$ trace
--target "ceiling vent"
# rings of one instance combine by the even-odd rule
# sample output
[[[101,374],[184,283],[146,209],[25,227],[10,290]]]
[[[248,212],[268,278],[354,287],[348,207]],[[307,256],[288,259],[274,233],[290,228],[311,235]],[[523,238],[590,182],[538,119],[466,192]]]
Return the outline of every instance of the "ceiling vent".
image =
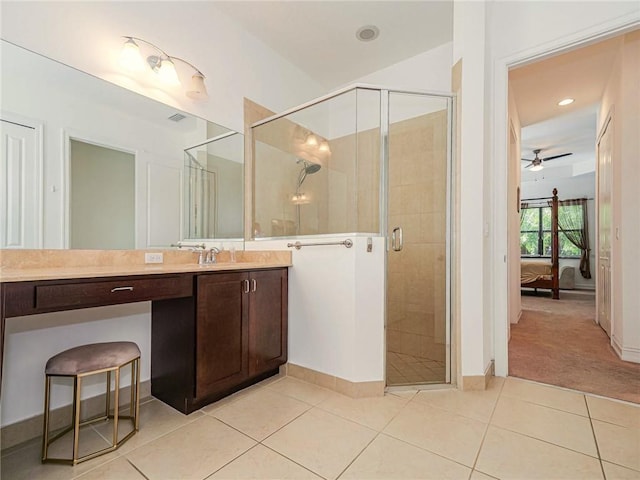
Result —
[[[175,122],[178,122],[186,118],[186,116],[182,114],[178,113],[174,113],[176,114],[171,115],[168,119]]]

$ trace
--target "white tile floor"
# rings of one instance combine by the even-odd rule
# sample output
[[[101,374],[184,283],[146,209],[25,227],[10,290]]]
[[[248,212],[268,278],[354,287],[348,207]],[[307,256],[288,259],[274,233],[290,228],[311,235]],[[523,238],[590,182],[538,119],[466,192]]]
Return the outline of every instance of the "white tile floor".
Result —
[[[74,467],[39,463],[40,444],[33,442],[2,454],[0,476],[4,480],[69,479],[159,480],[188,479],[472,479],[640,479],[640,406],[591,396],[511,378],[493,380],[490,389],[481,393],[441,390],[395,392],[379,398],[353,399],[289,377],[270,379],[185,417],[155,399],[141,405],[141,430],[119,450]],[[103,424],[86,433],[86,441],[94,445],[101,435],[108,435]]]

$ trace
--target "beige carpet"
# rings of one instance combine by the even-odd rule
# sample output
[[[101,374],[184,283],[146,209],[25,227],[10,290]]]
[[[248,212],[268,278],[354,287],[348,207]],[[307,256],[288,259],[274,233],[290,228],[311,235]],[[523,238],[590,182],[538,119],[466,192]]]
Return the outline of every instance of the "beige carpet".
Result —
[[[620,360],[613,350],[607,335],[595,322],[595,300],[593,296],[567,293],[561,291],[560,300],[553,300],[543,292],[536,296],[523,294],[522,299],[523,312],[519,323],[511,326],[511,337],[509,345],[509,375],[517,377],[633,402],[640,403],[640,365]]]

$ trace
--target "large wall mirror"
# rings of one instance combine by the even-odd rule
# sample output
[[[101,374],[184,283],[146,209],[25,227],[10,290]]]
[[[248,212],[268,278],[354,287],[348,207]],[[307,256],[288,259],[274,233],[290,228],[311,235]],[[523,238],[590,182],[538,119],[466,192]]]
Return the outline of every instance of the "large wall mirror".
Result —
[[[243,136],[220,125],[191,115],[2,40],[0,44],[1,64],[0,101],[1,156],[0,175],[0,248],[87,248],[106,249],[167,247],[185,239],[243,239]]]

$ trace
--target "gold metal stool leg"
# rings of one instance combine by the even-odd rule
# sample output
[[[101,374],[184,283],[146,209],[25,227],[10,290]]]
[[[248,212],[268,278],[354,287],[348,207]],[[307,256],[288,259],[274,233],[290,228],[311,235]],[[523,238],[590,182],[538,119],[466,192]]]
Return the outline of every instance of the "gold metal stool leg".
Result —
[[[50,398],[51,378],[49,375],[45,375],[45,388],[44,411],[43,440],[42,445],[42,462],[47,458],[49,442],[49,431],[50,409]]]
[[[73,437],[73,455],[72,464],[74,465],[78,463],[78,454],[79,442],[81,407],[81,377],[77,376],[74,376],[74,395],[73,414],[74,418]]]

